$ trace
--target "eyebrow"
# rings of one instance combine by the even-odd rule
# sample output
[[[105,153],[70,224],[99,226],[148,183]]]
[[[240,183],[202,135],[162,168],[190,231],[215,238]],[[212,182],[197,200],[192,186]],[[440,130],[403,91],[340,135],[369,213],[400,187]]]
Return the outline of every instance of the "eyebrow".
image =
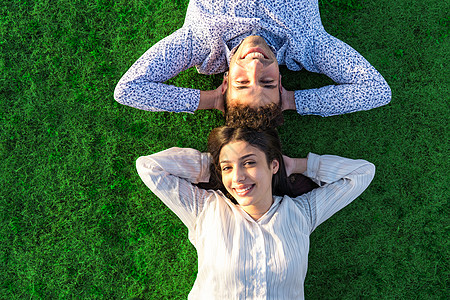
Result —
[[[246,89],[248,89],[248,86],[244,85],[234,85],[235,88],[239,90]],[[277,88],[277,85],[265,85],[262,87],[270,89],[274,89]]]
[[[243,160],[251,156],[256,156],[256,154],[251,153],[253,154],[248,154],[243,156],[240,158],[239,159],[239,160]],[[226,163],[230,163],[230,161],[228,160],[224,160],[219,162],[221,163],[219,164]]]

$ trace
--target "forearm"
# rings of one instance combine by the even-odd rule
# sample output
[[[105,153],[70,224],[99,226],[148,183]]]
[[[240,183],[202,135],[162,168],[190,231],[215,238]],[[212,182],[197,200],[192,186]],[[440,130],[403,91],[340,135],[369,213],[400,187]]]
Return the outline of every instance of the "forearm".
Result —
[[[154,45],[139,58],[122,77],[116,87],[114,93],[115,100],[122,104],[149,111],[195,112],[199,104],[200,91],[195,89],[180,87],[164,84],[167,80],[198,63],[198,58],[194,55],[193,57],[191,34],[188,28],[183,27]]]
[[[302,115],[319,115],[324,117],[360,111],[368,110],[388,104],[391,98],[391,90],[384,80],[381,82],[369,82],[358,84],[351,84],[331,85],[317,89],[301,90],[295,91],[295,108],[298,113]]]
[[[391,98],[391,90],[387,83],[380,73],[360,54],[354,49],[345,43],[323,31],[324,32],[318,32],[310,49],[310,59],[306,61],[305,68],[309,71],[325,74],[338,84],[331,85],[316,89],[300,90],[295,92],[296,109],[299,114],[309,114],[325,116],[329,116],[370,109],[384,105],[390,102]]]
[[[124,105],[130,106],[139,109],[150,111],[160,111],[183,112],[193,113],[198,108],[200,96],[200,91],[194,89],[171,86],[162,83],[148,82],[136,80],[125,82],[121,81],[116,87],[114,94],[115,100]]]
[[[367,181],[367,185],[363,188],[367,187],[368,183],[373,179],[375,171],[375,166],[369,162],[361,159],[357,160],[331,155],[319,155],[312,153],[308,153],[307,169],[304,175],[310,178],[320,185],[333,183],[345,178],[358,183],[355,185],[360,185],[361,181],[364,186]]]
[[[209,154],[200,152],[194,149],[184,148],[172,148],[147,156],[140,157],[136,162],[137,171],[142,180],[150,190],[174,212],[191,231],[195,228],[196,219],[203,208],[204,202],[209,196],[210,192],[197,187],[192,183],[205,182],[209,181],[209,170],[210,158]]]
[[[139,174],[146,184],[148,181],[157,182],[159,177],[174,177],[187,180],[192,183],[207,182],[209,181],[209,175],[210,155],[206,153],[202,153],[198,150],[187,148],[179,148],[175,147],[147,156],[139,157],[136,163]]]
[[[369,162],[362,160],[356,160],[330,155],[318,155],[311,153],[308,156],[308,167],[307,171],[304,175],[309,177],[320,186],[314,193],[309,195],[308,202],[312,206],[311,223],[312,223],[311,232],[320,224],[329,218],[335,213],[350,203],[355,199],[367,188],[374,177],[375,171],[375,166]]]

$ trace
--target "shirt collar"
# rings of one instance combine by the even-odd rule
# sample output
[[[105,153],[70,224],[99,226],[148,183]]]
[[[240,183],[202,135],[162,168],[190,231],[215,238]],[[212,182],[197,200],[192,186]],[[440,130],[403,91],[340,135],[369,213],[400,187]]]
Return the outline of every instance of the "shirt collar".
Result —
[[[272,217],[275,212],[278,208],[280,204],[283,199],[283,197],[277,196],[273,196],[274,201],[268,211],[256,221],[251,218],[239,205],[233,204],[234,205],[240,210],[242,214],[247,220],[251,222],[260,223],[266,221]]]

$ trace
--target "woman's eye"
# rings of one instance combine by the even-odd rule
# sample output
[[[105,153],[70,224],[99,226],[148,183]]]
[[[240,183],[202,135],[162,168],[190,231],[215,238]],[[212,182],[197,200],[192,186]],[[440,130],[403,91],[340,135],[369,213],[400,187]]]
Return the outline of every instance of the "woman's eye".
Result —
[[[255,164],[255,162],[253,161],[247,161],[249,162],[245,162],[244,165],[249,166],[251,166]]]
[[[274,82],[274,80],[262,80],[261,83],[265,84],[269,84]]]
[[[226,171],[231,169],[231,167],[227,166],[223,167],[222,166],[222,171]]]

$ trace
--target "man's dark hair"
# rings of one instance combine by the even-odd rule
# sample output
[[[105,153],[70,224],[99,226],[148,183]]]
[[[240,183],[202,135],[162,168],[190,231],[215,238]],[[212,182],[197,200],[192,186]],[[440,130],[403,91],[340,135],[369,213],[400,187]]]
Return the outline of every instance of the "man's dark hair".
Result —
[[[224,97],[225,125],[228,127],[244,127],[263,130],[270,128],[275,128],[283,124],[284,120],[281,108],[281,93],[280,96],[280,101],[278,104],[272,103],[255,108],[253,108],[247,105],[235,104],[237,103],[230,104],[230,102],[227,98],[227,93]]]

